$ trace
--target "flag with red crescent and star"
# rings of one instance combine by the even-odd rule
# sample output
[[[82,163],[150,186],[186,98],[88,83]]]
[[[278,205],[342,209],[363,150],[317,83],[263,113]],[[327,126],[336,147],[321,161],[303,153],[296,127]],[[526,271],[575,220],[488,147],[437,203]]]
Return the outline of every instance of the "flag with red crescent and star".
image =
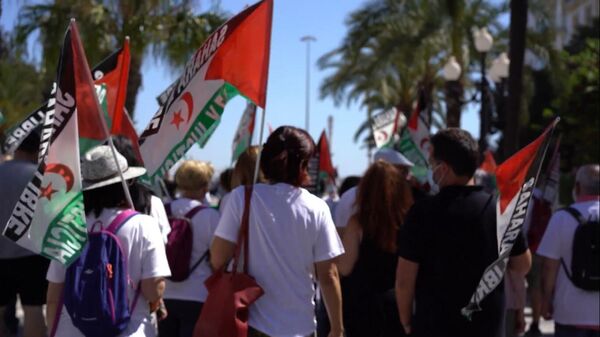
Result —
[[[430,142],[430,136],[428,120],[423,90],[421,89],[418,100],[403,132],[400,141],[395,144],[395,148],[409,159],[414,165],[411,169],[411,174],[417,179],[420,184],[427,185],[427,177]]]
[[[160,107],[140,137],[140,149],[147,172],[147,178],[151,184],[162,178],[175,163],[196,143],[203,147],[219,124],[226,103],[233,97],[240,94],[256,105],[264,109],[266,102],[266,92],[268,73],[273,5],[273,0],[263,0],[245,9],[218,28],[193,55],[188,62],[182,75],[161,94],[159,99]]]
[[[3,235],[21,246],[41,255],[67,265],[76,259],[88,239],[85,219],[80,166],[80,154],[92,147],[106,140],[107,136],[102,125],[102,116],[92,77],[74,20],[72,20],[66,32],[60,58],[55,86],[44,117],[39,155],[39,166],[34,176],[22,193],[5,228]]]

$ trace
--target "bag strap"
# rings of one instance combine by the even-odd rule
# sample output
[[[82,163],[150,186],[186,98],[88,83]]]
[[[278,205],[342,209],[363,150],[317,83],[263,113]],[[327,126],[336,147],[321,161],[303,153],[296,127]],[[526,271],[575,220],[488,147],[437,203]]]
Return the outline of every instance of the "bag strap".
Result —
[[[109,225],[106,229],[107,231],[112,233],[115,234],[122,226],[124,224],[132,217],[139,213],[132,209],[126,209],[117,215]]]
[[[578,226],[582,224],[585,220],[584,221],[583,217],[580,212],[576,209],[572,207],[567,207],[563,209],[563,210],[570,214],[578,223]],[[563,258],[561,256],[560,260],[561,264],[566,275],[571,282],[574,283],[572,276],[569,271]]]
[[[189,273],[190,275],[203,261],[203,260],[207,258],[210,254],[210,249],[207,249],[206,251],[198,261],[190,268]]]
[[[164,206],[166,213],[167,217],[171,217],[172,213],[172,209],[171,202],[164,204]]]
[[[585,223],[585,220],[580,212],[576,209],[572,207],[567,207],[562,210],[566,211],[568,213],[577,220],[579,225]]]
[[[199,206],[194,207],[184,215],[184,219],[185,218],[191,221],[191,220],[198,212],[207,208],[207,207],[203,205],[199,205]]]
[[[245,185],[245,198],[244,209],[241,222],[240,229],[237,242],[234,253],[233,260],[233,268],[232,272],[236,274],[239,261],[239,256],[241,251],[242,245],[244,249],[244,254],[243,269],[244,273],[248,273],[248,250],[249,222],[249,218],[251,199],[253,189],[253,185]]]

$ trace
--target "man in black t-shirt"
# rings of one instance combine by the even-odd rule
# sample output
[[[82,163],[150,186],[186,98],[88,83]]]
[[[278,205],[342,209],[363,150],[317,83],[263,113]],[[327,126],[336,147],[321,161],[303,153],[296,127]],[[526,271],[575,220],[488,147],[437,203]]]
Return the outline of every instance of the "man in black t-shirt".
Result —
[[[504,285],[500,284],[481,304],[482,311],[474,313],[471,322],[461,315],[461,309],[467,305],[481,278],[486,267],[498,258],[498,251],[496,223],[496,199],[480,186],[474,186],[472,178],[477,166],[478,153],[477,144],[467,131],[454,128],[439,131],[431,140],[430,163],[434,181],[440,188],[440,192],[435,196],[419,201],[413,206],[400,230],[398,249],[399,258],[396,279],[396,293],[402,325],[408,334],[420,337],[504,337],[504,320],[505,308]],[[530,268],[531,257],[523,236],[519,235],[513,248],[508,268],[524,276]]]

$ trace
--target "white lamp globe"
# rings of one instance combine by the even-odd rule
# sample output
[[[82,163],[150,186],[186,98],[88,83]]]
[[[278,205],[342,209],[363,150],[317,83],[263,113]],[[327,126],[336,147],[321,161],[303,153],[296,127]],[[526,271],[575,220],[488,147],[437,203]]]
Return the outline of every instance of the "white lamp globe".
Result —
[[[483,53],[487,52],[492,49],[491,48],[493,44],[493,38],[489,32],[488,31],[486,27],[482,27],[482,28],[478,30],[474,30],[474,37],[475,47],[477,51]]]
[[[443,76],[445,80],[450,81],[455,81],[459,79],[462,70],[460,65],[456,60],[454,56],[451,56],[448,61],[445,65],[443,69]]]

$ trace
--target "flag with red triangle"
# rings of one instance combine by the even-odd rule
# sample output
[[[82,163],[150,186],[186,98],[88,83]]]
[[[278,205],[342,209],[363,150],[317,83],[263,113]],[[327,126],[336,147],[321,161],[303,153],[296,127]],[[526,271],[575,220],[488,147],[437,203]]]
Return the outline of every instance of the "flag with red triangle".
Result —
[[[129,39],[125,38],[124,46],[114,52],[98,64],[92,71],[92,73],[101,105],[105,110],[106,121],[111,135],[121,135],[126,137],[130,140],[137,158],[141,161],[142,159],[138,143],[138,136],[133,124],[125,108],[125,104],[129,74],[130,60],[130,52]]]
[[[317,147],[319,154],[319,179],[326,182],[335,178],[336,172],[332,162],[330,150],[329,143],[325,130],[323,130],[320,136]]]
[[[473,312],[480,311],[480,302],[497,287],[503,279],[511,252],[516,239],[520,232],[526,217],[528,208],[551,138],[554,129],[559,120],[558,117],[538,138],[501,164],[496,171],[496,176],[499,194],[496,207],[497,213],[497,237],[499,256],[497,260],[487,267],[478,285],[467,306],[461,310],[463,315],[470,318]]]
[[[139,152],[138,139],[134,126],[124,109],[124,105],[126,94],[130,58],[129,47],[129,41],[126,39],[124,46],[111,54],[97,65],[91,71],[102,108],[104,108],[104,115],[109,126],[112,126],[111,131],[111,135],[123,135],[130,139],[139,160],[141,160],[141,156]],[[46,101],[37,109],[30,114],[8,132],[2,149],[6,153],[12,153],[32,130],[43,124],[48,108],[53,105]]]
[[[400,141],[396,145],[396,149],[408,158],[414,165],[411,169],[411,173],[421,185],[427,183],[428,160],[429,156],[430,138],[429,125],[426,123],[427,119],[424,100],[420,98],[417,102],[413,111],[402,134]]]
[[[147,172],[147,178],[151,184],[161,178],[186,152],[195,143],[204,146],[218,125],[225,105],[235,95],[240,94],[264,109],[266,98],[273,5],[273,0],[263,0],[252,6],[248,7],[218,28],[194,54],[189,61],[183,73],[168,92],[168,96],[140,137],[140,148]]]
[[[107,136],[102,125],[102,117],[95,89],[74,19],[67,30],[61,53],[53,96],[48,102],[48,108],[44,118],[39,155],[39,165],[32,180],[23,191],[4,230],[3,235],[21,246],[41,255],[67,265],[77,258],[87,239],[79,158],[81,153],[106,140]]]
[[[482,163],[479,168],[480,169],[485,172],[489,174],[495,174],[496,168],[497,170],[497,165],[492,153],[489,149],[485,151],[484,155],[484,159]]]

